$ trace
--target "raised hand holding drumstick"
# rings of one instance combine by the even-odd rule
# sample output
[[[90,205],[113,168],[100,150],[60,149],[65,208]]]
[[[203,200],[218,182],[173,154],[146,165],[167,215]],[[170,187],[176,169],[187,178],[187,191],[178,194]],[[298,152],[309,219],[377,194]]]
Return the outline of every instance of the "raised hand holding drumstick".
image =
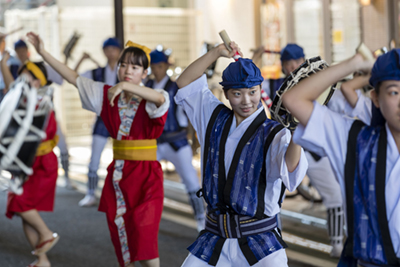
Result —
[[[221,44],[217,46],[188,66],[184,71],[179,77],[176,82],[177,82],[178,87],[182,88],[198,78],[203,74],[209,65],[210,65],[220,57],[224,57],[231,58],[237,55],[242,56],[242,53],[238,45],[234,42],[230,42],[229,44]],[[228,47],[232,50],[230,52],[227,47]]]
[[[232,42],[227,33],[225,30],[222,30],[219,34],[222,39],[223,40],[225,45],[228,51],[229,50],[231,52],[234,50],[231,48],[231,44]],[[233,56],[234,60],[236,61],[241,57],[243,57],[243,55],[238,51],[237,50]]]

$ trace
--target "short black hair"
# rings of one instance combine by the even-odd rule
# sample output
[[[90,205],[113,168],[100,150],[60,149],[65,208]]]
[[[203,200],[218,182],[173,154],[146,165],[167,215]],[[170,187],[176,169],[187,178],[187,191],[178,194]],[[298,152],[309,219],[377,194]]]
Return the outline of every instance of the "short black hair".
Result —
[[[145,69],[144,70],[148,68],[149,66],[149,62],[148,58],[146,54],[142,49],[135,47],[128,47],[123,50],[123,51],[118,61],[118,65],[122,63],[125,59],[126,58],[128,59],[126,63],[131,63],[129,64],[141,66]]]

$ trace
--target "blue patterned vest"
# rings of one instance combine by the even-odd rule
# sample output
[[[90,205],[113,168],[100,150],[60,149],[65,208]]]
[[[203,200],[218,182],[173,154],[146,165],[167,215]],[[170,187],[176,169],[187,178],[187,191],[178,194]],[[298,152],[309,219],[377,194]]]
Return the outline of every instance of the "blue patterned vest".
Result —
[[[202,232],[196,241],[188,249],[192,254],[213,266],[217,264],[221,250],[226,238],[236,238],[243,253],[251,266],[270,254],[286,247],[279,234],[274,230],[277,226],[275,217],[271,218],[264,214],[265,205],[264,200],[266,185],[266,172],[265,159],[268,148],[274,137],[283,127],[277,122],[267,119],[265,112],[261,112],[254,120],[243,135],[235,151],[227,177],[224,163],[226,142],[233,119],[233,112],[223,105],[219,105],[214,111],[207,128],[203,153],[203,195],[208,205],[207,209],[206,230]]]
[[[170,100],[170,104],[166,121],[162,135],[158,138],[157,143],[169,143],[174,150],[177,151],[184,146],[188,145],[187,135],[187,131],[180,126],[177,117],[177,106],[174,99],[178,89],[179,89],[175,82],[174,82],[169,79],[166,84],[164,90],[168,92]],[[153,88],[154,80],[148,80],[145,86],[148,87]]]
[[[385,126],[381,127],[377,127],[365,126],[361,121],[355,121],[350,131],[349,135],[345,171],[346,194],[347,206],[348,236],[341,260],[338,266],[356,266],[356,262],[362,265],[373,264],[381,266],[400,266],[392,245],[387,219],[385,195],[386,164],[387,135]],[[349,258],[353,258],[352,264]]]
[[[110,136],[107,129],[106,128],[103,121],[100,116],[98,116],[94,126],[93,133],[93,135],[99,135],[107,138],[108,137]],[[92,76],[94,81],[101,82],[105,83],[105,67],[98,67],[100,68],[93,69],[92,72]],[[118,77],[117,77],[116,81],[119,82]]]

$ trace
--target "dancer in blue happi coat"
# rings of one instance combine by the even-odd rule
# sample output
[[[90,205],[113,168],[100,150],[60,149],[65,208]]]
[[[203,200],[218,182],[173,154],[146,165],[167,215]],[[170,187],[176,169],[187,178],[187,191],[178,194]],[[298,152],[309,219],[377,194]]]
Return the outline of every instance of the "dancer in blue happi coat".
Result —
[[[400,266],[400,178],[400,49],[395,49],[384,55],[380,56],[372,67],[373,62],[365,61],[359,53],[343,62],[311,76],[303,80],[283,96],[283,103],[300,122],[299,126],[296,130],[294,136],[295,142],[319,154],[328,156],[341,187],[343,198],[346,204],[348,237],[338,266],[360,266],[364,267],[379,266]],[[383,126],[367,126],[362,122],[331,111],[315,102],[317,98],[327,87],[346,76],[360,70],[366,73],[371,72],[370,84],[376,89],[370,93],[375,106],[379,108],[386,122]]]
[[[181,107],[176,105],[174,98],[178,90],[176,83],[170,79],[167,73],[169,66],[168,60],[169,56],[164,53],[164,51],[154,50],[150,53],[151,61],[151,69],[155,79],[149,79],[144,86],[156,89],[163,89],[168,92],[170,99],[170,105],[167,120],[165,124],[163,133],[157,140],[157,160],[159,161],[164,159],[170,161],[175,167],[176,171],[182,179],[187,191],[191,205],[193,209],[197,225],[197,229],[199,232],[205,228],[205,213],[203,200],[197,197],[196,193],[200,188],[199,179],[196,171],[192,164],[193,154],[190,144],[188,143],[186,127],[188,126],[188,120],[186,115]]]
[[[187,67],[177,80],[179,89],[175,99],[178,105],[182,106],[197,133],[201,146],[203,187],[201,192],[207,204],[206,226],[197,239],[188,249],[190,253],[182,266],[287,266],[286,246],[277,227],[276,215],[280,210],[280,200],[284,186],[293,191],[304,177],[307,167],[307,161],[301,147],[293,144],[290,131],[284,128],[278,123],[267,118],[260,100],[260,86],[263,80],[260,71],[250,59],[241,58],[236,62],[230,64],[223,72],[221,85],[232,109],[225,106],[208,89],[206,76],[203,74],[207,67],[221,56],[231,58],[239,49],[234,42],[230,44],[233,52],[229,52],[223,44],[216,47]]]

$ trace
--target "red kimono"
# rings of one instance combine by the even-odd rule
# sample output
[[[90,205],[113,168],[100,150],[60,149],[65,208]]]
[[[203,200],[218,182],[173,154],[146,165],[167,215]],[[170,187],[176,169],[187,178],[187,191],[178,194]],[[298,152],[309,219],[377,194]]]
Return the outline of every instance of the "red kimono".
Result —
[[[39,211],[53,211],[54,207],[55,192],[58,173],[58,160],[53,151],[45,155],[36,157],[33,166],[33,173],[23,185],[23,191],[22,195],[17,195],[11,192],[8,193],[6,216],[10,219],[17,212],[23,212],[35,209]],[[54,138],[56,134],[57,126],[54,112],[51,112],[46,132],[47,136],[44,141],[50,140]]]
[[[103,189],[99,207],[99,211],[105,212],[114,248],[120,265],[125,266],[131,262],[158,258],[158,233],[163,205],[163,174],[160,163],[156,161],[113,160],[108,168],[108,172]],[[130,127],[129,133],[118,139],[127,140],[156,139],[162,134],[167,116],[167,112],[160,117],[151,119],[145,109],[146,101],[142,100],[133,110],[133,121]],[[121,117],[125,125],[126,118],[124,111],[130,108],[122,109],[118,106],[121,96],[120,94],[114,101],[114,107],[111,107],[107,98],[107,92],[110,86],[105,85],[103,89],[103,103],[101,116],[112,138],[117,139],[121,128]],[[122,175],[117,186],[114,181],[115,171],[122,164]],[[118,207],[122,202],[123,206],[123,220],[116,221]],[[118,195],[118,191],[123,194]]]

